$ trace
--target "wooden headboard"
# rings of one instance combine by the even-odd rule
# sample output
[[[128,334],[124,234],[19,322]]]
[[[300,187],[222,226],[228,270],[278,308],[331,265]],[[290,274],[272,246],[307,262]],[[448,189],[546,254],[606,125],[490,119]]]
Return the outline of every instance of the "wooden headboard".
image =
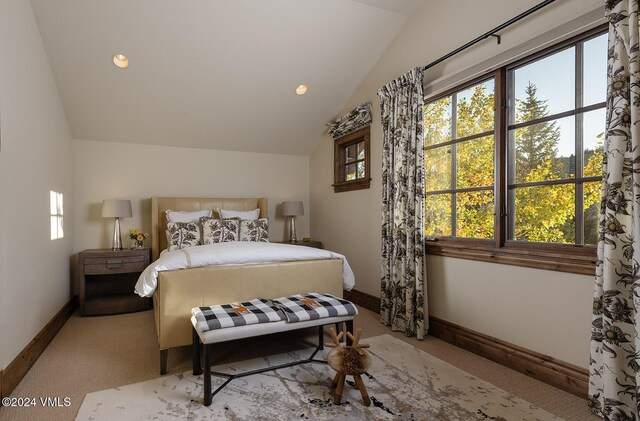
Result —
[[[213,217],[218,217],[217,213],[217,209],[247,211],[260,208],[260,218],[266,218],[268,215],[267,198],[195,198],[173,197],[154,197],[151,198],[151,221],[152,261],[157,260],[161,251],[167,248],[166,229],[167,222],[165,213],[167,210],[182,211],[194,211],[206,209],[213,209]]]

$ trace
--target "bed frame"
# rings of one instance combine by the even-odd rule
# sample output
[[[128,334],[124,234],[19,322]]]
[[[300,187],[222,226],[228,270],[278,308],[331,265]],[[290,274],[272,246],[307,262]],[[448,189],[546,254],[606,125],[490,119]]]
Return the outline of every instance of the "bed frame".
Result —
[[[192,339],[190,318],[191,308],[260,298],[272,298],[306,292],[320,292],[342,297],[343,292],[342,259],[315,260],[249,265],[226,265],[159,272],[157,287],[153,295],[154,316],[160,351],[160,374],[166,374],[169,348],[191,345]],[[184,211],[194,211],[213,208],[214,216],[217,217],[216,209],[248,211],[260,208],[260,218],[267,217],[267,198],[201,198],[151,197],[152,215],[152,261],[157,260],[161,250],[167,249],[165,210]]]

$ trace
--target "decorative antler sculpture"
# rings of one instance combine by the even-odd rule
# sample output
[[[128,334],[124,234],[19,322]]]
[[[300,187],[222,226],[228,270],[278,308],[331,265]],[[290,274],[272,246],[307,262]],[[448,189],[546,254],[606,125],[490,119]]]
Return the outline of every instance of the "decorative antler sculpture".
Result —
[[[357,386],[360,392],[365,406],[370,406],[371,402],[364,384],[361,378],[361,374],[365,373],[372,363],[368,354],[363,348],[368,348],[369,344],[359,344],[359,340],[361,335],[362,330],[358,328],[354,337],[349,331],[345,334],[354,342],[351,346],[343,346],[339,343],[346,332],[337,333],[332,326],[329,330],[333,342],[326,342],[325,346],[334,348],[329,353],[327,357],[327,363],[337,372],[332,382],[332,388],[337,388],[334,398],[334,404],[339,405],[341,401],[345,380],[347,375],[352,375]]]

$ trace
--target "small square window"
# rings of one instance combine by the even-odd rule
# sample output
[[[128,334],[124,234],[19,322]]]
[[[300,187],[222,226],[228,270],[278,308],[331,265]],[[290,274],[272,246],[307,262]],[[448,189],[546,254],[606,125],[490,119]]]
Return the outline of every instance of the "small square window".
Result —
[[[368,126],[353,133],[344,136],[335,140],[334,155],[335,162],[334,175],[334,191],[339,192],[370,188],[370,130]]]

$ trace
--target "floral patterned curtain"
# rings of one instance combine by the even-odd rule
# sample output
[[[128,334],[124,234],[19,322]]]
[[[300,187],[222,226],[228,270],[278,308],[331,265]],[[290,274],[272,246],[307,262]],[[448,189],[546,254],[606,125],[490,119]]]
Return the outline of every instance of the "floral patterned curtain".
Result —
[[[383,135],[382,182],[382,268],[381,291],[381,321],[396,331],[404,331],[408,337],[415,335],[423,340],[425,332],[424,298],[425,294],[424,277],[424,236],[423,232],[424,192],[423,107],[422,68],[416,68],[377,91],[381,101]]]
[[[608,79],[603,188],[601,207],[593,311],[589,391],[589,403],[594,413],[608,420],[635,420],[640,418],[640,309],[640,64],[639,49],[638,0],[606,0],[605,5],[609,22]]]

